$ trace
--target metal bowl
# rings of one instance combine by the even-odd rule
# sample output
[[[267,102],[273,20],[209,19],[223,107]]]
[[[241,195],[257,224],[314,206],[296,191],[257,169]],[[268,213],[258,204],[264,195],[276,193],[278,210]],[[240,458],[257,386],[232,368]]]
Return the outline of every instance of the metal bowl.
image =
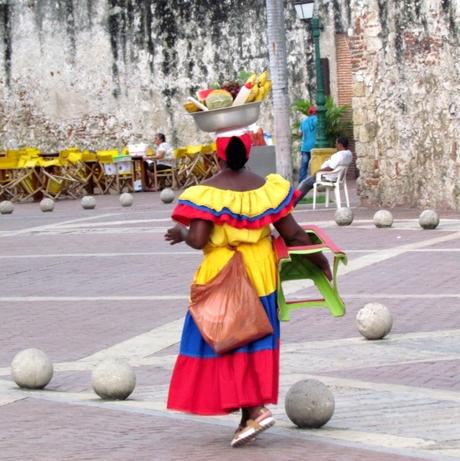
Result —
[[[190,113],[193,117],[198,128],[206,132],[213,132],[241,127],[245,127],[254,123],[259,119],[260,107],[261,101],[258,102],[248,103],[238,106],[213,110]]]

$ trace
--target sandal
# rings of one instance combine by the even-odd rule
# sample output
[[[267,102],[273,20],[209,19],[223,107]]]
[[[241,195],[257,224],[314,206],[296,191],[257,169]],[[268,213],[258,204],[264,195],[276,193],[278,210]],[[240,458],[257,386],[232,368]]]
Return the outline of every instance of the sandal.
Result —
[[[246,427],[246,425],[241,425],[241,423],[235,431],[234,436],[235,439]],[[254,436],[249,439],[248,442],[248,443],[256,440],[257,438],[255,434]]]
[[[269,410],[264,410],[259,417],[254,420],[250,419],[246,421],[246,426],[240,430],[239,427],[234,437],[231,442],[231,446],[236,448],[242,446],[255,439],[256,435],[270,428],[275,424],[275,420]]]

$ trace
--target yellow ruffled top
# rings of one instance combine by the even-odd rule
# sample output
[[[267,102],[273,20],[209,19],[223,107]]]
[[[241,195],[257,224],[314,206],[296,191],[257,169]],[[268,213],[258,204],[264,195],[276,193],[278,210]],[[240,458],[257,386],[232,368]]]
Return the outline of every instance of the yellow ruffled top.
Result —
[[[242,253],[246,268],[249,275],[261,296],[272,292],[276,285],[276,269],[270,234],[270,225],[288,214],[294,206],[298,193],[287,180],[276,174],[271,174],[266,177],[265,184],[258,188],[247,191],[224,190],[205,185],[192,186],[182,193],[172,215],[173,219],[187,226],[194,219],[201,219],[211,221],[215,224],[212,229],[209,242],[204,249],[205,257],[195,276],[195,283],[205,283],[215,276],[231,257],[236,249]]]
[[[208,220],[220,225],[227,224],[237,228],[261,228],[276,221],[291,211],[295,202],[296,192],[289,182],[279,175],[271,174],[266,177],[266,183],[258,188],[242,192],[238,191],[219,189],[212,186],[204,185],[193,186],[185,190],[178,199],[178,203],[171,218],[188,226],[192,219],[201,219]]]

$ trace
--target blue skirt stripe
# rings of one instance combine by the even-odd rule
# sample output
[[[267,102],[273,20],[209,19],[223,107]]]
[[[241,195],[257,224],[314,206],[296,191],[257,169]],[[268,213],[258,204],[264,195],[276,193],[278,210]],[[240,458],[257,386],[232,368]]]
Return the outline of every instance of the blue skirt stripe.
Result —
[[[280,204],[275,208],[270,208],[266,210],[258,215],[250,217],[250,216],[235,213],[226,207],[219,211],[204,205],[198,205],[191,201],[182,199],[178,199],[178,204],[182,205],[186,205],[196,209],[210,213],[216,217],[219,217],[226,214],[239,221],[255,222],[263,218],[268,215],[277,214],[287,206],[291,201],[294,194],[294,188],[292,187],[288,190],[288,194]]]
[[[180,355],[198,358],[215,358],[221,356],[215,352],[203,339],[194,321],[189,312],[187,312],[183,329],[180,348]],[[266,312],[273,328],[273,334],[260,339],[234,350],[231,353],[239,352],[248,353],[266,350],[272,350],[278,347],[280,335],[280,326],[278,318],[276,296],[276,291],[271,294],[260,298]]]

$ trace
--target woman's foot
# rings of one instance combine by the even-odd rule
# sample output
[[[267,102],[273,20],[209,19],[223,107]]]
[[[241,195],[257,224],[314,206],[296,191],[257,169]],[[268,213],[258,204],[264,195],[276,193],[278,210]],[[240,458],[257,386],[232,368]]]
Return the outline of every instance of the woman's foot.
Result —
[[[273,417],[271,412],[265,407],[255,407],[248,409],[246,413],[243,409],[242,421],[236,432],[234,437],[231,442],[231,447],[240,447],[255,439],[256,435],[270,428],[275,424],[275,420]]]

